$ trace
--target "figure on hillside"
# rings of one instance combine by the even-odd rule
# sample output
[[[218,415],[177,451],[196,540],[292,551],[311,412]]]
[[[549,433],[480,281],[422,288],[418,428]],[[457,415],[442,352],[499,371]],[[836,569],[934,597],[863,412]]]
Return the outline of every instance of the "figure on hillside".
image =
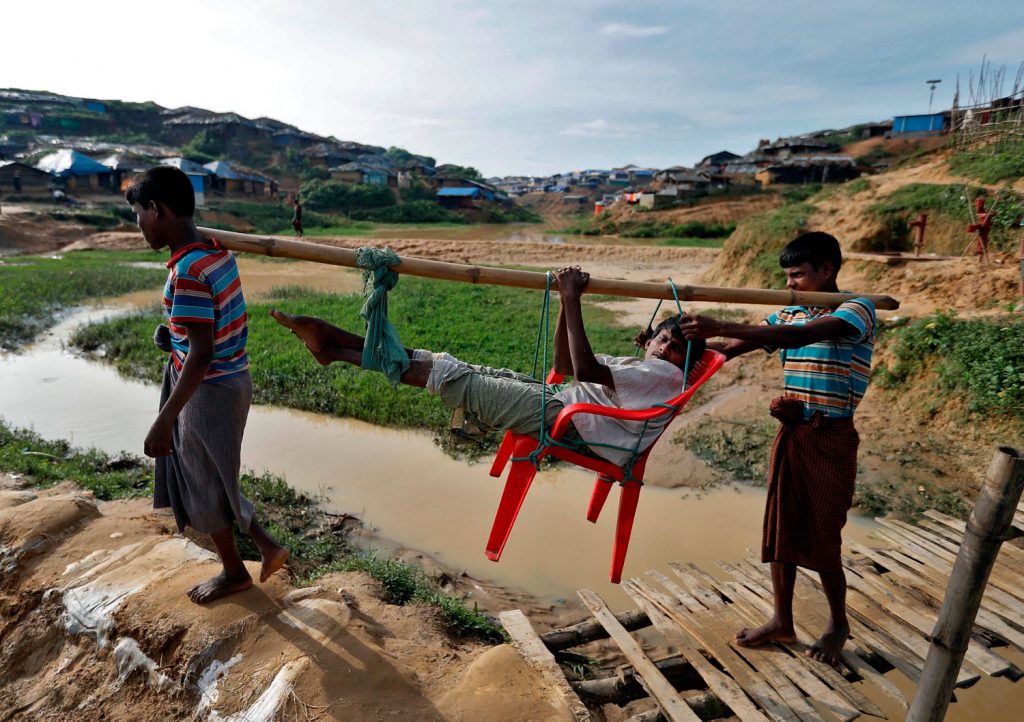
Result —
[[[303,237],[302,216],[302,207],[297,197],[292,199],[293,211],[293,217],[291,223],[293,229],[297,237]]]
[[[680,326],[685,337],[701,340],[720,336],[727,340],[707,344],[730,358],[758,349],[780,350],[784,377],[784,394],[771,402],[770,413],[781,422],[771,453],[762,543],[762,561],[770,564],[774,595],[774,615],[764,626],[739,630],[735,640],[742,646],[755,646],[774,641],[786,643],[796,641],[792,608],[797,565],[818,572],[832,614],[828,626],[806,654],[834,666],[850,633],[845,604],[846,582],[841,560],[841,532],[853,501],[859,439],[852,417],[869,384],[876,323],[875,308],[869,299],[860,298],[845,302],[835,309],[815,306],[789,306],[771,315],[760,325],[732,323],[704,316],[685,317]],[[783,248],[778,260],[786,275],[788,289],[797,291],[838,292],[837,277],[843,259],[837,239],[827,233],[811,232],[800,235]]]
[[[994,214],[990,211],[986,211],[985,206],[986,202],[984,198],[978,198],[975,202],[975,222],[967,226],[967,233],[976,233],[977,237],[975,241],[975,253],[978,257],[980,263],[987,263],[988,256],[987,251],[989,238],[994,220]]]
[[[550,429],[563,407],[581,402],[628,409],[649,408],[678,394],[682,385],[688,345],[679,332],[678,318],[672,317],[659,325],[644,344],[644,359],[593,354],[583,324],[580,299],[590,275],[573,266],[556,272],[561,302],[554,342],[554,370],[574,379],[571,383],[547,386],[550,393],[543,408],[545,428]],[[468,364],[446,353],[407,349],[408,366],[400,378],[402,383],[428,390],[453,409],[462,409],[469,421],[486,430],[506,430],[539,437],[545,383],[512,371]],[[639,432],[644,436],[639,452],[654,442],[669,419],[651,421],[642,429],[642,423],[588,414],[577,414],[563,440],[589,445],[580,450],[622,464],[630,454],[615,447],[634,449]],[[271,315],[300,339],[319,363],[325,366],[338,360],[362,367],[364,338],[310,316],[292,316],[273,309]],[[704,342],[693,341],[689,358],[697,360],[704,351]]]
[[[241,442],[253,392],[247,353],[247,314],[235,260],[229,252],[200,234],[193,220],[195,197],[189,177],[175,167],[157,166],[134,178],[124,196],[136,214],[138,226],[150,248],[170,250],[169,271],[162,298],[169,325],[158,327],[154,342],[171,356],[165,365],[159,412],[144,441],[145,455],[155,458],[154,508],[171,508],[180,533],[187,526],[211,537],[224,567],[221,573],[192,587],[187,595],[198,604],[248,589],[253,583],[234,541],[233,523],[253,539],[262,556],[261,583],[282,567],[290,553],[267,534],[256,520],[252,504],[240,493],[239,478]]]

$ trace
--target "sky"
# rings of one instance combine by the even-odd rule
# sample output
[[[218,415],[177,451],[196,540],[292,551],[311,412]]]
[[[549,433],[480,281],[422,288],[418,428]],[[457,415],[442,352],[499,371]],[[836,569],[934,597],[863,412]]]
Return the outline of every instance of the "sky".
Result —
[[[5,30],[0,85],[86,97],[155,102],[166,107],[190,106],[275,118],[315,133],[379,146],[399,146],[445,163],[474,166],[486,176],[529,175],[634,164],[659,168],[693,164],[715,151],[750,152],[761,138],[774,138],[929,111],[928,79],[939,79],[932,109],[950,108],[958,74],[963,89],[985,56],[996,67],[1006,64],[1011,83],[1024,54],[1024,1],[992,0],[979,11],[967,3],[877,0],[843,3],[784,0],[653,1],[557,0],[349,0],[124,2],[120,0],[47,0],[45,4],[7,3],[0,13]]]

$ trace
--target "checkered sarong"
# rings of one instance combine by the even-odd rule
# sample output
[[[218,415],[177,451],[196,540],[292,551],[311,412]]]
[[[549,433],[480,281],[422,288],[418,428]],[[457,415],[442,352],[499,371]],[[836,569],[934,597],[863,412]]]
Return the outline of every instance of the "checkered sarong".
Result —
[[[841,572],[841,532],[852,504],[856,474],[856,461],[859,437],[851,418],[830,419],[816,414],[810,422],[802,420],[802,403],[794,398],[780,397],[772,401],[772,413],[781,423],[771,454],[762,545],[762,561],[791,563],[819,572]]]
[[[242,533],[247,533],[253,517],[253,505],[242,495],[239,484],[240,454],[242,439],[252,396],[252,384],[249,372],[245,371],[216,381],[202,383],[185,405],[175,422],[172,438],[173,454],[155,460],[154,508],[172,508],[179,532],[189,525],[197,532],[210,534],[231,526],[236,520]],[[162,409],[178,380],[178,374],[170,360],[165,366],[160,405]]]

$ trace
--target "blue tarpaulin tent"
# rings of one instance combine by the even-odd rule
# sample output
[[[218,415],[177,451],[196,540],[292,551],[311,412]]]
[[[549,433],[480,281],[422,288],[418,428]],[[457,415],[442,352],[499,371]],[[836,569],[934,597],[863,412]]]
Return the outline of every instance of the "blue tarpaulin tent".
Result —
[[[60,178],[65,178],[73,176],[92,176],[110,173],[110,169],[98,162],[73,150],[63,149],[47,155],[42,158],[37,162],[35,167]]]

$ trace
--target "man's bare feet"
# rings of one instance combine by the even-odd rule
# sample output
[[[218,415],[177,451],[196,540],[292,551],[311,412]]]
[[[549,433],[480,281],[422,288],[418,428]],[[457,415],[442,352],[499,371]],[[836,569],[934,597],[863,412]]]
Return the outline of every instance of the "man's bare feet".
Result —
[[[247,573],[244,578],[229,578],[222,572],[198,584],[189,590],[187,594],[193,603],[202,604],[207,603],[222,597],[248,589],[252,584],[252,579]]]
[[[260,579],[260,583],[264,583],[276,572],[282,568],[289,556],[289,549],[279,546],[271,552],[263,555]]]
[[[329,341],[328,334],[331,327],[322,320],[310,316],[292,315],[281,312],[276,309],[271,309],[270,314],[278,323],[288,329],[302,341],[317,361],[322,365],[329,365],[333,359],[328,357],[325,352]]]
[[[839,660],[841,651],[849,636],[849,627],[835,628],[830,627],[810,648],[806,650],[806,655],[821,662],[834,666]]]
[[[773,618],[768,623],[757,628],[745,628],[736,633],[735,640],[738,645],[744,647],[756,647],[771,642],[792,643],[796,641],[796,634],[791,626],[785,626]]]

